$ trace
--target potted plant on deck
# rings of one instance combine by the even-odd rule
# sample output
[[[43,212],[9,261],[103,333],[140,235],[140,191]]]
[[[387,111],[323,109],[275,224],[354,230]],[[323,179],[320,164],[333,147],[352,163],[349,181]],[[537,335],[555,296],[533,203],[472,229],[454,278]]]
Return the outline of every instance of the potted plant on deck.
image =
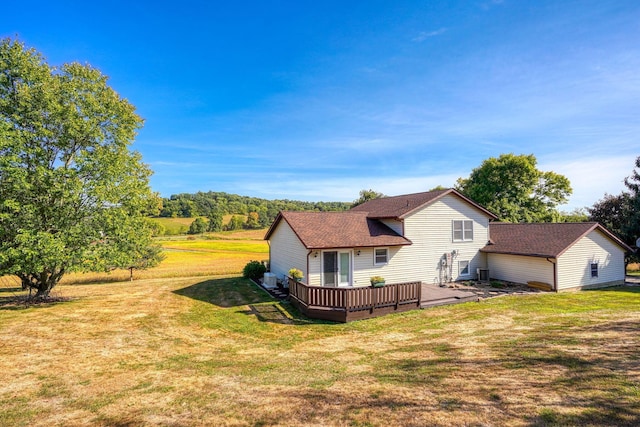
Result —
[[[296,268],[291,268],[288,272],[289,277],[296,281],[299,281],[304,278],[302,271]]]
[[[380,287],[385,286],[385,280],[383,277],[379,276],[374,276],[370,278],[371,285],[374,287]]]

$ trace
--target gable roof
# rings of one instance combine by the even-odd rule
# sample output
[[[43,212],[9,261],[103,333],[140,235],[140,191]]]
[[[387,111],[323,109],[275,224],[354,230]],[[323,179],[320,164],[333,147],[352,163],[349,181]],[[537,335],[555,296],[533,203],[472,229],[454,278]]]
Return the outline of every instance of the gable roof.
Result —
[[[490,243],[481,250],[482,252],[532,256],[551,258],[556,258],[560,256],[580,239],[594,230],[600,231],[607,237],[626,251],[630,252],[631,248],[602,226],[595,222],[573,223],[498,223],[494,222],[489,225]]]
[[[377,220],[368,218],[366,212],[298,212],[284,211],[279,213],[265,236],[265,240],[269,239],[281,221],[286,221],[303,244],[308,249],[347,248],[360,247],[395,246],[410,245],[411,241],[401,236],[391,229]]]
[[[352,208],[349,212],[367,212],[369,217],[382,219],[387,218],[403,219],[417,210],[423,207],[433,203],[449,194],[456,196],[473,206],[487,215],[492,219],[497,219],[497,216],[478,204],[454,189],[447,189],[389,197],[384,197],[368,201]]]

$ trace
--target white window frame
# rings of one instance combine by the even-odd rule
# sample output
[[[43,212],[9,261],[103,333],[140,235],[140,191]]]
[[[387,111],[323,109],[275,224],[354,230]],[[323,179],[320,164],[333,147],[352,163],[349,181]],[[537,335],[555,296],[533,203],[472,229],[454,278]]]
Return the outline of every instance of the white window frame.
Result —
[[[387,247],[377,247],[379,248],[374,248],[373,253],[373,259],[374,265],[384,265],[388,264],[389,260],[389,248]],[[377,251],[379,250],[384,250],[385,252],[385,258],[384,262],[378,262],[378,258]]]
[[[591,262],[590,264],[591,278],[598,278],[599,276],[599,267],[598,262]]]
[[[459,261],[458,262],[458,268],[459,276],[463,277],[467,277],[471,275],[471,264],[469,260],[461,260]],[[464,268],[461,267],[462,263],[466,263],[466,267],[467,271],[466,273],[463,273]]]
[[[473,241],[473,220],[452,220],[452,242],[469,242]],[[462,239],[456,238],[456,230],[461,233]],[[458,225],[458,227],[455,226]]]

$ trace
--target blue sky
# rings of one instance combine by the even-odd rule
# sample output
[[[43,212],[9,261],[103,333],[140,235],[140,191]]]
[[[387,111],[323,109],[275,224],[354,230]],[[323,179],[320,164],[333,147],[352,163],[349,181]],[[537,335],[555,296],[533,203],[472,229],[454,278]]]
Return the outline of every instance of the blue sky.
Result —
[[[219,191],[273,199],[352,201],[361,189],[371,188],[389,195],[425,191],[437,185],[451,186],[487,158],[505,153],[536,154],[540,169],[562,173],[570,179],[575,192],[564,211],[591,205],[606,193],[618,194],[640,151],[640,1],[514,1],[373,1],[120,1],[23,1],[0,16],[0,35],[15,37],[42,52],[52,66],[73,61],[88,62],[110,77],[111,86],[136,106],[145,123],[134,145],[154,171],[151,186],[165,197],[178,192]]]

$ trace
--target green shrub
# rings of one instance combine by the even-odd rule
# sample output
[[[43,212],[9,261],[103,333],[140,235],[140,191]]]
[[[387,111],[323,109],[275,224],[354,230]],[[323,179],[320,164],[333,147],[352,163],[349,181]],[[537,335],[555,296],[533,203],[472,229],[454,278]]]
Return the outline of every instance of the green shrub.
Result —
[[[243,277],[248,279],[257,280],[263,277],[263,276],[266,271],[266,267],[259,261],[254,260],[247,263],[243,269]]]

